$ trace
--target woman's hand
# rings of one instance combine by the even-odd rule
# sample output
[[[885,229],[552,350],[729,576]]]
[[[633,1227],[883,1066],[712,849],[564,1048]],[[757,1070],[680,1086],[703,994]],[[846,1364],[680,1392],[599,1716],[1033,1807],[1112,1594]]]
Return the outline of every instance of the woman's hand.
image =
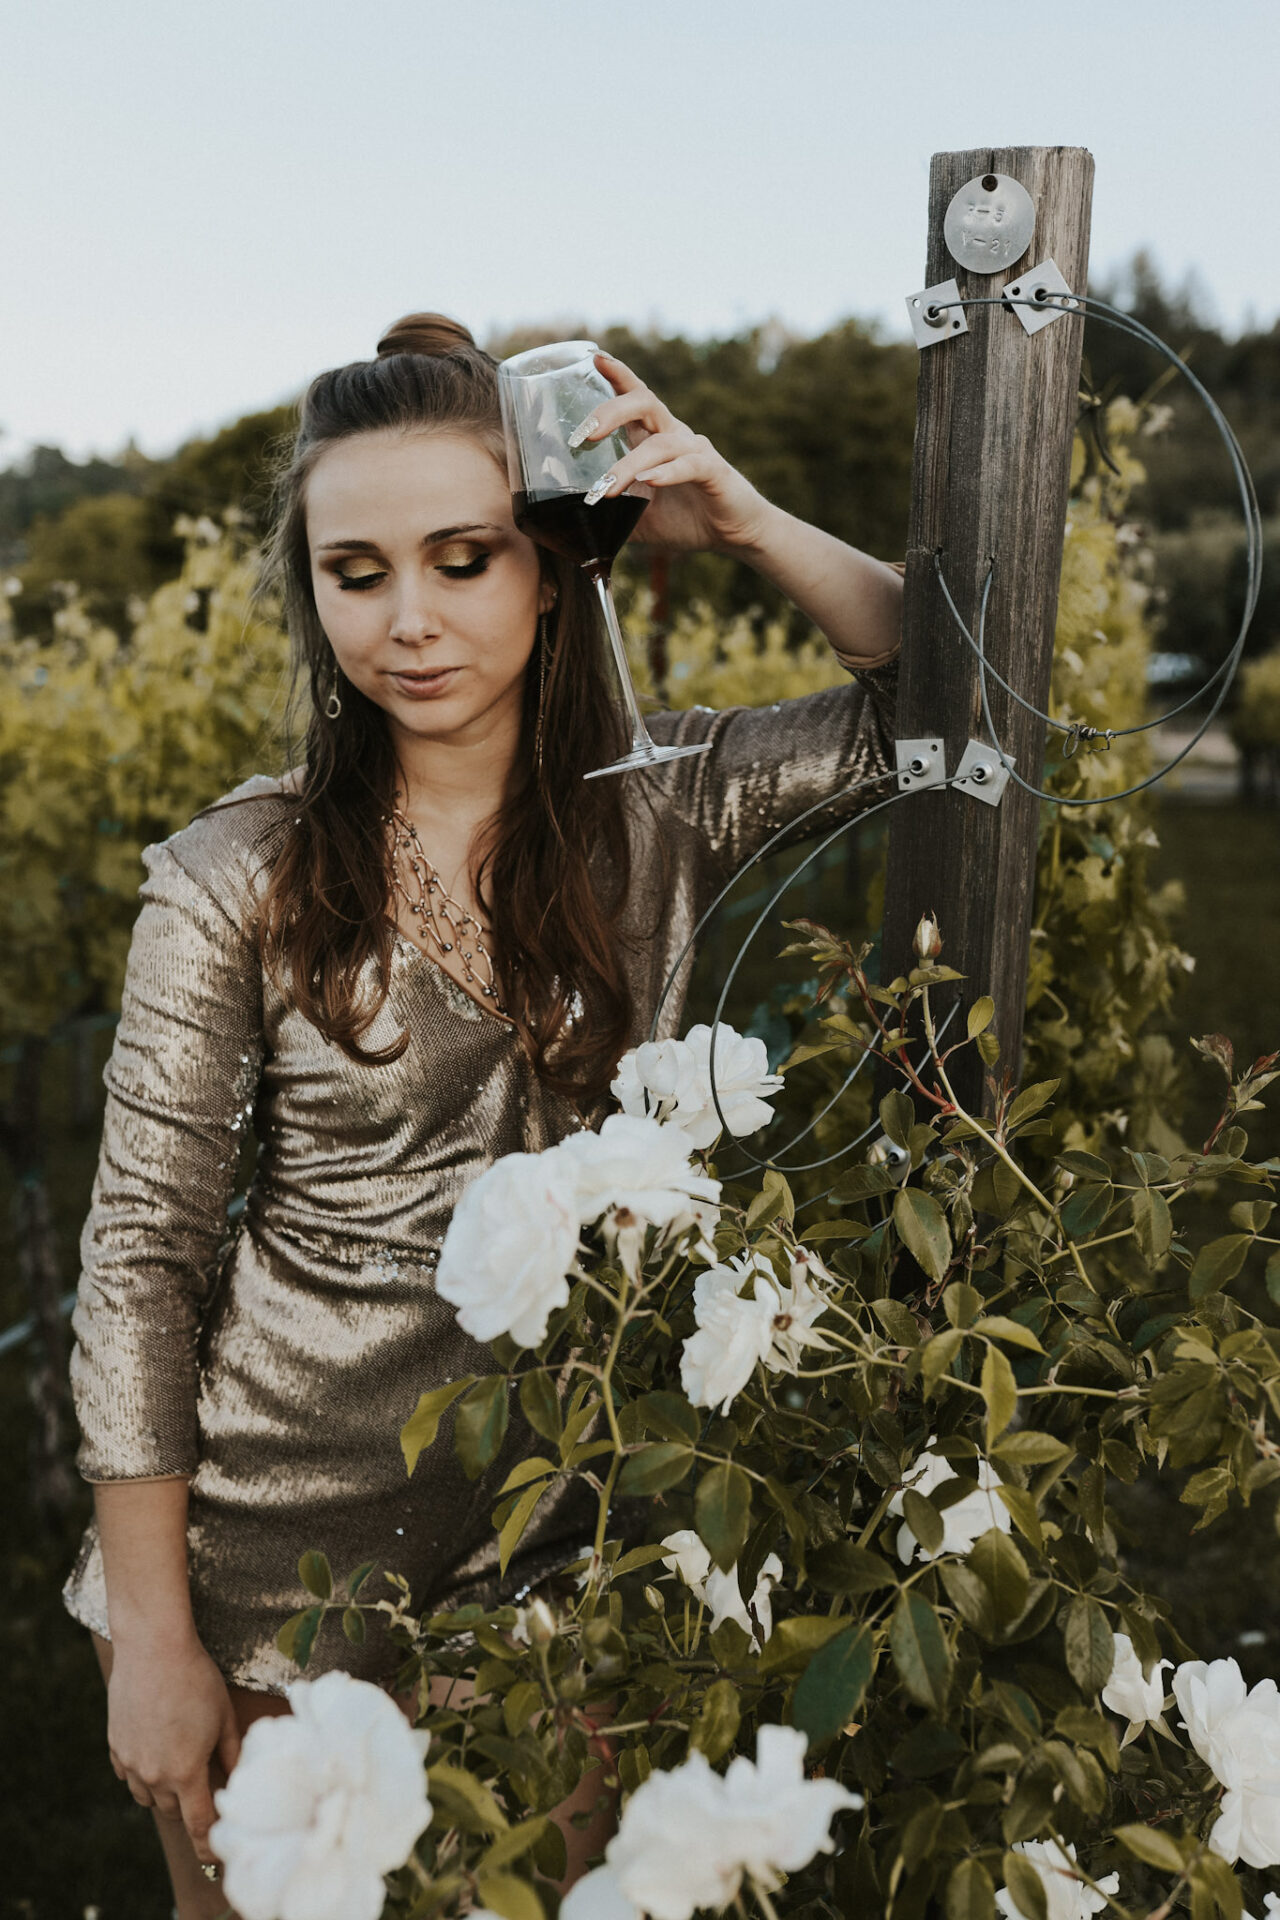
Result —
[[[638,479],[654,489],[654,495],[638,523],[635,538],[666,549],[729,550],[755,547],[770,509],[762,495],[701,436],[680,422],[626,364],[604,352],[596,354],[596,365],[614,387],[618,398],[601,403],[579,429],[581,445],[623,429],[632,443],[631,451],[610,470],[615,479],[609,494],[617,495]]]
[[[211,1760],[225,1779],[235,1765],[241,1742],[225,1679],[198,1639],[191,1636],[164,1650],[145,1643],[115,1645],[108,1687],[108,1745],[112,1767],[140,1805],[153,1807],[161,1817],[183,1823],[202,1865],[216,1861],[207,1838],[215,1817],[210,1774]]]

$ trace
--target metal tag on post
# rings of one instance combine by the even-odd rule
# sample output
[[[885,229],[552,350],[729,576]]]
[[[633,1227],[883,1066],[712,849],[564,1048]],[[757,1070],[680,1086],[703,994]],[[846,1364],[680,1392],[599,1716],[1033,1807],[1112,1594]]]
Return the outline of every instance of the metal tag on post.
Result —
[[[989,275],[1012,267],[1028,249],[1035,230],[1035,206],[1026,188],[1012,176],[990,173],[973,178],[954,194],[944,215],[943,230],[947,248],[960,265],[971,272]]]

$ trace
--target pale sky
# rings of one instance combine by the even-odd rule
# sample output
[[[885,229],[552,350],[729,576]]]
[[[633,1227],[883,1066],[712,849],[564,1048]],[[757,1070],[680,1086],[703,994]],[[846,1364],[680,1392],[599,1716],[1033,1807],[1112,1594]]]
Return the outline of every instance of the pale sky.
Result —
[[[380,330],[404,312],[431,307],[462,318],[478,336],[522,322],[654,325],[705,337],[771,317],[807,333],[854,314],[906,338],[904,298],[922,285],[929,157],[936,150],[1011,144],[1084,145],[1096,158],[1091,271],[1095,284],[1145,244],[1169,283],[1195,271],[1212,316],[1231,333],[1280,315],[1279,145],[1274,135],[1280,32],[1278,0],[1080,0],[981,5],[972,0],[646,0],[636,6],[572,0],[217,0],[0,0],[0,466],[37,441],[113,455],[131,434],[152,455],[296,393],[318,369],[373,354]]]

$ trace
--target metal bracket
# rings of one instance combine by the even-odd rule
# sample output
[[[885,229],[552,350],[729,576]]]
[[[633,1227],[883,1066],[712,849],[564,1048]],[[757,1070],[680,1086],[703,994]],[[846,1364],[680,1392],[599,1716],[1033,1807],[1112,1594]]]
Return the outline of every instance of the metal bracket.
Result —
[[[941,739],[899,739],[895,746],[899,791],[923,789],[944,784],[946,779],[944,744]]]
[[[991,745],[969,739],[953,782],[954,786],[975,798],[993,806],[998,805],[1009,778],[1009,769],[1016,757],[1006,754],[1002,763],[999,753]]]
[[[957,282],[954,278],[927,288],[905,299],[916,345],[922,349],[969,330],[964,309],[959,303],[961,298]]]
[[[1069,313],[1081,311],[1080,302],[1051,257],[1042,262],[1027,270],[1019,280],[1002,288],[1002,298],[1009,300],[1039,300],[1046,295],[1063,297],[1058,301],[1049,300],[1042,308],[1015,304],[1012,309],[1028,334],[1033,334]]]

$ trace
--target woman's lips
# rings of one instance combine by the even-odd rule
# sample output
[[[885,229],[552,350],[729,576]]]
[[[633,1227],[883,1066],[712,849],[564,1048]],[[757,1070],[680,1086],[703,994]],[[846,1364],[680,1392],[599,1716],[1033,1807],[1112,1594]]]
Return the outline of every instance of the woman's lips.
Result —
[[[462,670],[457,667],[447,667],[429,672],[407,672],[393,673],[388,676],[393,683],[408,699],[430,699],[438,697],[451,688],[457,675]]]

